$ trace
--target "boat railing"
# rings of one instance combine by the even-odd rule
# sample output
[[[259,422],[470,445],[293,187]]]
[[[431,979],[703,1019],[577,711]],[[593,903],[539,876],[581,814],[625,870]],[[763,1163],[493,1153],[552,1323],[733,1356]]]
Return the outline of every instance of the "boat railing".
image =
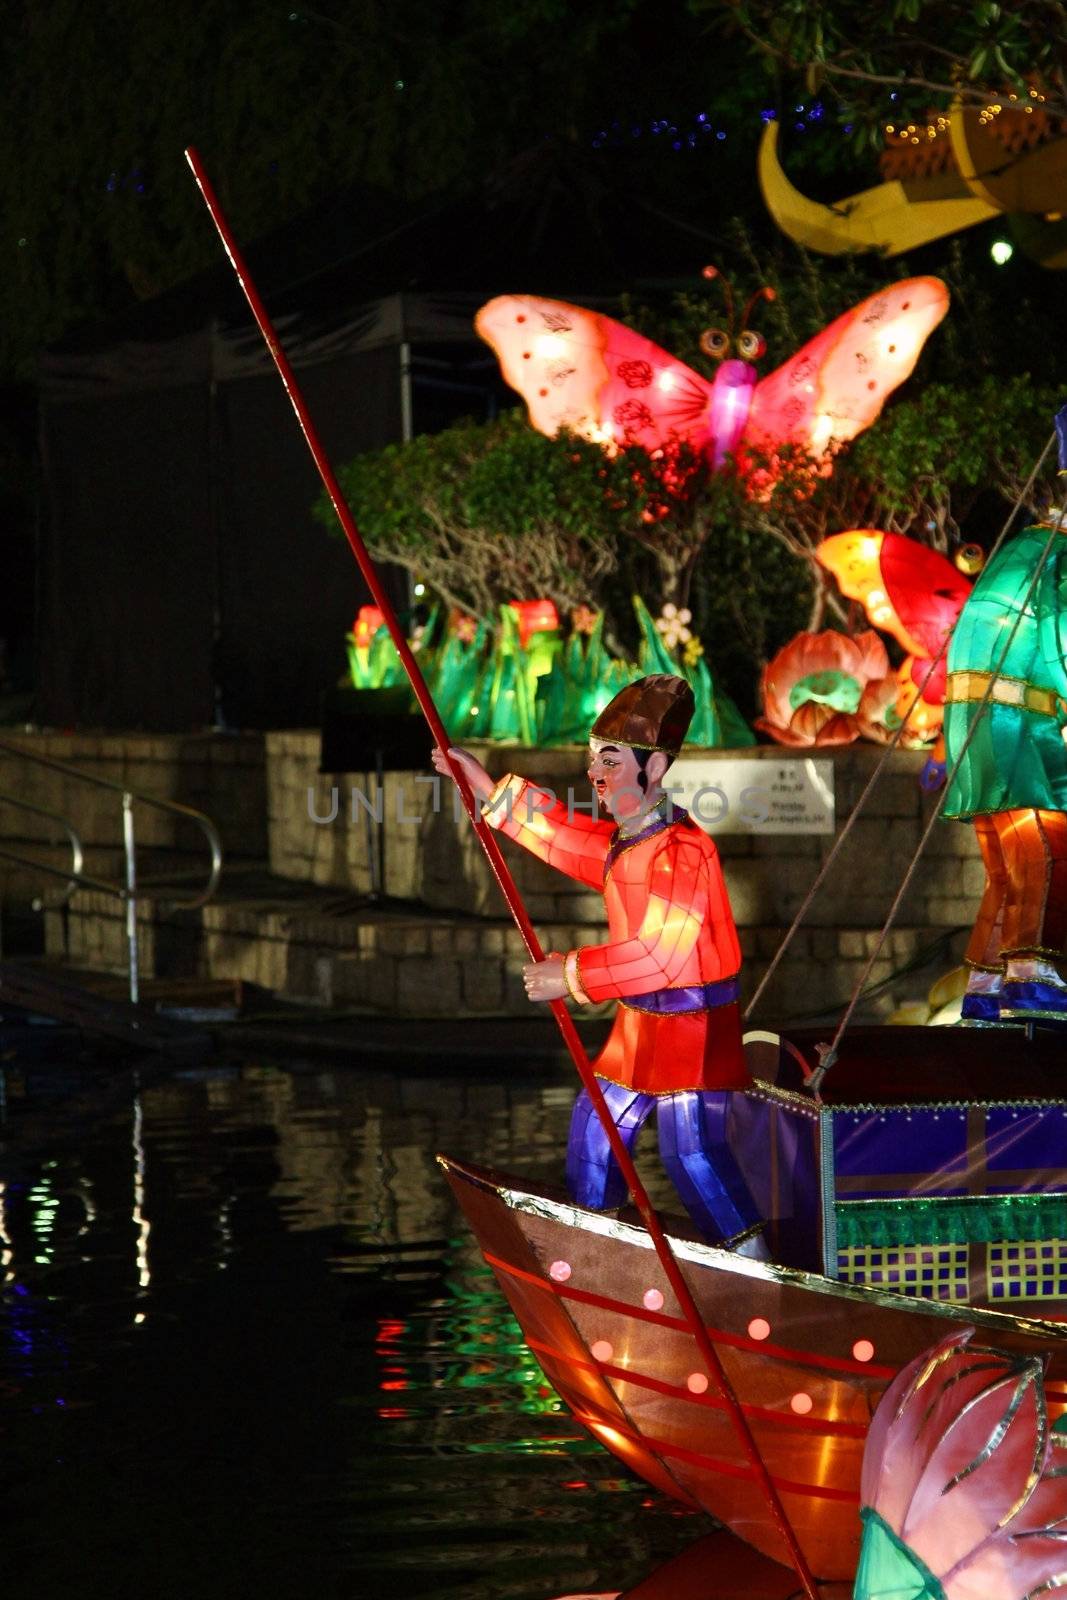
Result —
[[[71,820],[59,814],[14,797],[0,796],[0,802],[60,824],[66,832],[72,848],[71,868],[55,867],[34,858],[0,848],[0,858],[65,881],[66,887],[60,903],[66,905],[77,889],[90,889],[110,895],[124,903],[130,1002],[139,1002],[139,968],[137,938],[137,912],[139,896],[152,887],[171,889],[181,882],[202,880],[202,872],[179,871],[162,878],[140,878],[137,869],[135,807],[147,807],[193,823],[204,833],[210,859],[208,875],[199,892],[186,898],[167,892],[166,904],[191,911],[204,905],[214,896],[221,878],[223,855],[221,839],[213,820],[204,813],[183,803],[143,793],[106,778],[0,740],[0,752],[36,766],[61,774],[67,780],[107,790],[120,797],[125,867],[124,881],[109,880],[84,873],[84,848]]]

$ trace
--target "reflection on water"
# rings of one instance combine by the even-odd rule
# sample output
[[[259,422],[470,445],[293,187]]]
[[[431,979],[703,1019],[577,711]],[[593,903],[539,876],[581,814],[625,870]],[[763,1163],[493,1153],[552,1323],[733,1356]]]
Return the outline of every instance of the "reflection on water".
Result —
[[[5,1512],[0,1571],[40,1596],[225,1600],[433,1595],[444,1600],[539,1600],[561,1592],[612,1591],[637,1579],[707,1526],[652,1494],[577,1430],[544,1383],[455,1209],[432,1156],[442,1148],[531,1179],[558,1178],[572,1092],[567,1076],[518,1068],[497,1077],[418,1068],[398,1072],[247,1066],[194,1076],[75,1076],[6,1067],[0,1146],[0,1396],[3,1400],[0,1487]]]

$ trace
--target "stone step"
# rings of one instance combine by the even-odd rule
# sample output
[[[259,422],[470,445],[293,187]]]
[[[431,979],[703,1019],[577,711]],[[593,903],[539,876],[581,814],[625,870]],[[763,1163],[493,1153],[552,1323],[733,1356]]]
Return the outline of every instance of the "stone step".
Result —
[[[245,980],[295,1002],[415,1017],[528,1015],[529,1006],[520,976],[528,954],[511,920],[441,912],[411,902],[379,902],[251,868],[227,874],[219,896],[204,908],[181,910],[151,895],[138,904],[139,970],[146,979]],[[867,928],[811,928],[797,934],[761,1005],[761,1020],[803,1016],[847,1002],[879,938]],[[46,915],[46,950],[51,958],[116,974],[126,971],[127,951],[122,903],[90,890],[76,894],[67,912]],[[894,929],[868,975],[868,984],[887,983],[875,1014],[924,995],[935,978],[959,962],[964,932]],[[741,928],[744,993],[750,996],[782,939],[780,926]],[[604,940],[603,918],[598,922],[537,921],[542,948],[563,950]]]
[[[28,855],[60,867],[70,864],[70,852],[59,825],[3,801],[11,796],[68,819],[85,847],[87,872],[109,878],[123,875],[123,815],[121,793],[83,779],[99,778],[157,800],[174,802],[205,812],[218,827],[226,858],[261,857],[267,853],[265,755],[263,734],[214,734],[162,735],[0,730],[0,846],[17,855]],[[133,810],[140,870],[146,875],[155,852],[178,857],[194,870],[209,870],[205,837],[196,823],[155,806],[138,804]],[[53,879],[0,858],[0,900],[9,905],[28,906]],[[62,772],[40,761],[60,763]]]

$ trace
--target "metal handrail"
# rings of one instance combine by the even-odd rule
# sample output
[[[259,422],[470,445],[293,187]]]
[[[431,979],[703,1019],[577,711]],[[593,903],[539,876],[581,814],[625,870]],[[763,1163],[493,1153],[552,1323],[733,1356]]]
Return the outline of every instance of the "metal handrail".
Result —
[[[78,886],[84,862],[84,853],[81,841],[70,820],[61,814],[14,796],[0,793],[0,804],[25,811],[34,815],[59,824],[67,834],[72,853],[71,871],[67,873],[40,862],[31,857],[20,856],[0,848],[0,857],[24,865],[39,869],[49,874],[61,876],[67,880],[67,888],[60,903],[66,906]]]
[[[77,884],[111,894],[125,903],[130,1001],[137,1004],[139,998],[138,954],[136,933],[138,885],[133,807],[140,804],[179,816],[197,824],[205,834],[212,861],[207,882],[200,894],[185,899],[168,897],[167,904],[184,909],[195,909],[207,903],[215,893],[221,876],[223,857],[221,838],[213,822],[206,814],[184,804],[141,793],[115,781],[84,772],[78,768],[0,740],[0,751],[58,773],[68,778],[112,791],[121,797],[126,878],[124,885],[90,877],[79,870],[71,874],[0,850],[0,857],[31,865],[50,875],[76,879]],[[66,820],[53,813],[42,813],[60,821],[74,834]],[[24,802],[15,802],[31,810],[42,810]]]

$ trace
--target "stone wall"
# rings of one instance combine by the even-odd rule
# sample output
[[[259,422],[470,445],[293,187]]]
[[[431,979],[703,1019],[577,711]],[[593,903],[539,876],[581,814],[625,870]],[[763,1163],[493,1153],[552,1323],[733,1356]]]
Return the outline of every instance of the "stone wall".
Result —
[[[293,999],[407,1015],[519,1014],[527,1010],[520,972],[527,957],[469,823],[452,811],[452,786],[442,783],[437,807],[432,773],[390,773],[369,804],[384,820],[368,824],[360,779],[319,775],[319,732],[302,730],[243,737],[24,736],[31,749],[205,811],[220,825],[228,857],[221,893],[204,909],[190,912],[145,895],[138,909],[142,976],[245,978]],[[932,802],[919,791],[920,753],[894,753],[766,994],[756,1020],[796,1019],[850,998],[922,832]],[[939,822],[868,983],[886,985],[862,1009],[873,1016],[926,993],[931,981],[958,961],[984,878],[971,829]],[[745,998],[750,998],[832,846],[830,837],[717,833],[741,941]],[[550,870],[505,841],[506,854],[545,949],[563,949],[603,938],[602,896]],[[0,789],[70,813],[111,878],[121,876],[119,796],[78,786],[5,757],[0,762]],[[122,971],[126,962],[122,902],[88,890],[46,918],[46,949],[71,964]],[[484,747],[478,749],[492,773],[517,769],[563,791],[583,792],[583,750],[539,752]],[[179,863],[198,872],[206,859],[197,834],[187,841],[164,815],[144,813],[142,872]],[[875,746],[858,745],[819,754],[833,762],[838,823],[850,813],[882,754]],[[770,746],[743,755],[781,765],[805,756]],[[385,900],[367,905],[380,847]],[[730,762],[730,753],[700,752],[701,760]],[[269,858],[270,875],[255,868],[256,858]]]
[[[866,962],[931,812],[931,802],[918,787],[924,754],[894,751],[766,995],[768,1010],[791,1015],[847,999]],[[317,733],[296,731],[266,735],[271,870],[289,878],[364,894],[371,886],[370,851],[378,848],[378,824],[368,831],[366,805],[352,793],[364,785],[351,775],[319,775]],[[435,810],[429,774],[396,773],[385,776],[384,795],[370,798],[381,807],[385,894],[419,903],[441,916],[499,920],[503,902],[467,819],[456,820],[448,803]],[[868,983],[879,984],[914,964],[923,970],[915,980],[903,974],[874,1010],[923,994],[930,978],[957,961],[985,879],[972,829],[938,821]],[[833,845],[830,837],[716,834],[742,944],[749,993],[762,975]],[[516,882],[547,947],[561,948],[602,937],[602,897],[505,844]],[[494,775],[511,770],[536,777],[560,792],[581,785],[585,758],[580,748],[544,752],[472,746]],[[838,825],[850,814],[883,752],[869,744],[817,752],[833,762]],[[506,955],[503,991],[507,1007],[515,1001],[522,945],[501,923]],[[411,949],[394,957],[409,963],[408,981],[428,976],[434,952]],[[811,754],[768,747],[743,753],[780,764]],[[379,980],[394,992],[399,979],[389,968],[388,951],[375,952]],[[701,759],[730,761],[729,752],[701,752]]]
[[[219,828],[226,859],[264,859],[267,853],[265,752],[263,734],[142,735],[42,732],[4,733],[3,744],[154,798],[174,801],[206,813]],[[124,876],[121,795],[0,749],[0,797],[14,797],[69,819],[85,848],[85,872],[112,882]],[[139,805],[133,810],[140,874],[208,870],[209,858],[203,834],[197,825],[151,806]],[[71,853],[61,827],[0,800],[0,849],[62,868],[70,865]],[[6,905],[25,905],[59,882],[24,866],[0,858],[0,896]]]

